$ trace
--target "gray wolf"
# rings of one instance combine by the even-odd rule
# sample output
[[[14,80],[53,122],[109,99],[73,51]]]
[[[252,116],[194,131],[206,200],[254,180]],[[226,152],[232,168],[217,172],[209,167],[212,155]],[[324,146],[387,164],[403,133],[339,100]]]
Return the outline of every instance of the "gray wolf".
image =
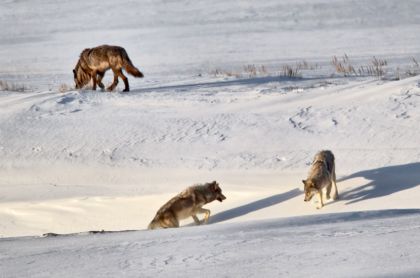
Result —
[[[336,200],[338,199],[338,192],[336,183],[335,164],[335,160],[334,156],[332,152],[328,150],[323,150],[316,154],[312,163],[307,179],[302,181],[304,185],[304,190],[305,196],[304,201],[307,202],[311,200],[314,195],[318,195],[319,201],[317,208],[319,209],[324,206],[322,194],[322,189],[326,187],[326,196],[329,200],[332,186],[334,183],[335,190],[333,199]]]
[[[102,82],[104,75],[107,70],[112,69],[114,76],[113,83],[107,88],[110,92],[118,85],[118,76],[123,80],[125,87],[124,92],[129,91],[129,85],[127,77],[123,74],[122,70],[123,68],[130,74],[136,77],[144,77],[143,73],[138,70],[133,64],[124,48],[118,46],[102,45],[97,47],[84,49],[80,55],[80,57],[73,71],[74,79],[76,85],[76,89],[82,89],[92,78],[93,86],[92,90],[96,90],[97,83],[102,90],[105,87]]]
[[[216,181],[202,185],[196,185],[189,187],[171,199],[158,210],[154,218],[149,225],[147,229],[170,228],[179,227],[179,221],[187,218],[191,216],[196,224],[207,223],[210,215],[210,210],[202,208],[202,206],[215,200],[222,202],[226,197],[222,193],[221,189]],[[204,219],[202,222],[198,219],[197,214],[205,214]]]

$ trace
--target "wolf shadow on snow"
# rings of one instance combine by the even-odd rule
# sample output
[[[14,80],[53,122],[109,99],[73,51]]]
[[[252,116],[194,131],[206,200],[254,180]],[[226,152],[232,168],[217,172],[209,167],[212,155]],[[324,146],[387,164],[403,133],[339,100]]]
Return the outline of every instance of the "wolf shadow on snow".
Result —
[[[369,181],[365,184],[345,192],[340,195],[340,199],[347,201],[346,205],[366,200],[382,197],[418,186],[420,185],[420,162],[407,164],[390,166],[357,172],[337,181],[339,182],[354,178],[361,177]]]
[[[276,82],[289,82],[302,81],[300,82],[319,80],[323,80],[322,78],[316,77],[304,77],[306,78],[298,77],[272,76],[267,76],[265,77],[260,77],[240,78],[231,80],[227,80],[211,81],[198,83],[171,85],[154,87],[140,88],[132,90],[131,89],[131,93],[138,93],[155,92],[173,90],[182,92],[187,90],[205,88],[214,88],[232,86],[252,86],[259,85]]]
[[[218,213],[210,217],[209,224],[221,222],[238,217],[251,213],[258,210],[273,206],[298,196],[303,193],[297,188],[280,194],[278,194],[265,198],[234,208]]]

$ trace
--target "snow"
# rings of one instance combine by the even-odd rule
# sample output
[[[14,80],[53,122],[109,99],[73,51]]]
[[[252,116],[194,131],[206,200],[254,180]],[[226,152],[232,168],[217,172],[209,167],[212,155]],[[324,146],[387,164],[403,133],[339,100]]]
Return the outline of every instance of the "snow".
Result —
[[[419,49],[420,6],[417,1],[307,1],[218,1],[206,2],[176,1],[88,1],[11,1],[0,3],[0,226],[0,277],[190,277],[194,276],[255,277],[321,277],[414,277],[419,275],[419,240],[420,156],[418,123],[420,102]],[[136,66],[146,74],[144,79],[129,78],[131,92],[122,94],[122,84],[115,93],[73,89],[72,70],[82,49],[105,43],[123,46]],[[183,221],[181,229],[144,231],[160,206],[187,186],[213,180],[219,181],[227,200],[206,205],[212,212],[209,225],[191,228],[191,219]],[[315,203],[303,203],[302,183],[314,155],[320,149],[331,149],[335,154],[340,200],[327,202],[324,208],[317,210]],[[335,72],[330,59],[346,55],[355,68],[370,65],[373,56],[387,60],[384,77],[368,76],[345,76]],[[309,64],[298,78],[282,76],[283,65]],[[255,75],[246,69],[246,65],[265,66]],[[112,72],[107,72],[104,83],[111,82]],[[103,230],[113,233],[88,233]]]
[[[420,272],[418,262],[420,258],[419,243],[420,218],[419,210],[392,210],[338,214],[327,214],[315,216],[250,222],[239,225],[225,224],[177,229],[137,232],[127,232],[40,238],[3,239],[0,249],[5,273],[10,273],[10,277],[85,277],[88,273],[89,277],[215,277],[219,276],[228,277],[300,277],[304,276],[317,277],[417,277]]]

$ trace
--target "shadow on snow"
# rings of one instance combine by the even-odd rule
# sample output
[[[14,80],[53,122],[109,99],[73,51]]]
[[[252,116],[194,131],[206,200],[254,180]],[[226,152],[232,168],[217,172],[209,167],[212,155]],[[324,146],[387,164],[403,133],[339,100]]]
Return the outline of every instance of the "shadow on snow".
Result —
[[[365,184],[345,192],[340,195],[341,200],[349,201],[345,204],[350,204],[370,199],[382,197],[418,186],[420,185],[420,163],[413,163],[409,164],[399,165],[385,167],[363,171],[358,172],[337,181],[343,181],[354,178],[361,177],[370,181]]]
[[[163,86],[143,88],[134,89],[129,92],[132,93],[154,92],[170,90],[181,91],[185,91],[190,89],[211,88],[223,87],[228,86],[251,85],[258,85],[275,82],[299,81],[303,81],[319,79],[326,79],[324,78],[313,77],[309,78],[294,77],[272,76],[268,76],[266,77],[258,77],[219,81],[188,84],[184,84]]]
[[[284,193],[278,194],[262,199],[253,202],[234,208],[218,213],[210,217],[209,222],[211,224],[220,222],[224,221],[245,215],[249,213],[275,205],[293,198],[303,193],[298,189],[294,189]]]

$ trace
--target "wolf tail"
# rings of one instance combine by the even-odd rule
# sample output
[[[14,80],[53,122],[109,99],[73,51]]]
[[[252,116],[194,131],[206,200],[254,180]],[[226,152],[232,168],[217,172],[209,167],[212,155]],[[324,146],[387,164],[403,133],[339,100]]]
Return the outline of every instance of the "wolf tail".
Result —
[[[127,55],[124,60],[124,67],[127,72],[132,75],[136,77],[142,78],[144,77],[143,73],[138,70],[133,64]]]

